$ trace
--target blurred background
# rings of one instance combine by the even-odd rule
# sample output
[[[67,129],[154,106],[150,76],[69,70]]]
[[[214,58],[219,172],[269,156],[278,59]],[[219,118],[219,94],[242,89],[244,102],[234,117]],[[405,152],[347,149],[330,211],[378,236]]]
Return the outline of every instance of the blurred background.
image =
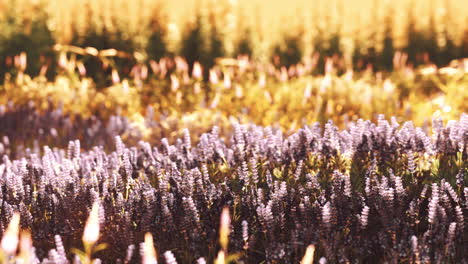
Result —
[[[374,0],[333,0],[329,1],[307,0],[272,1],[254,0],[176,0],[166,1],[144,0],[131,1],[117,0],[2,0],[0,7],[1,12],[0,25],[0,57],[3,64],[1,77],[12,62],[6,58],[26,50],[28,56],[27,73],[34,75],[39,73],[41,64],[53,62],[53,45],[57,43],[84,47],[91,46],[100,49],[112,48],[131,53],[138,51],[141,59],[158,59],[165,56],[182,55],[192,65],[194,61],[200,61],[205,67],[211,67],[216,57],[234,57],[246,53],[250,58],[260,61],[273,61],[278,64],[289,66],[309,57],[315,53],[325,56],[339,56],[347,68],[362,69],[369,65],[378,70],[391,70],[393,56],[396,51],[405,51],[408,55],[408,62],[414,66],[431,62],[439,66],[447,65],[451,60],[468,56],[468,6],[464,0],[398,0],[394,1]],[[86,64],[93,69],[91,61]],[[119,68],[124,67],[117,62]]]

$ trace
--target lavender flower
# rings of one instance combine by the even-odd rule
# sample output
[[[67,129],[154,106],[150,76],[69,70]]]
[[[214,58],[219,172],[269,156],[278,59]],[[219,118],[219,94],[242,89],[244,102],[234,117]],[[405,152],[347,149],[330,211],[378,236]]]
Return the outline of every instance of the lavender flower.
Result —
[[[364,230],[367,227],[368,223],[369,210],[370,210],[368,206],[364,206],[362,210],[362,212],[359,218],[360,222],[361,225]]]
[[[437,185],[437,184],[434,183],[432,186],[432,194],[431,199],[429,203],[429,207],[428,220],[430,224],[434,224],[438,205],[439,201],[439,189]]]

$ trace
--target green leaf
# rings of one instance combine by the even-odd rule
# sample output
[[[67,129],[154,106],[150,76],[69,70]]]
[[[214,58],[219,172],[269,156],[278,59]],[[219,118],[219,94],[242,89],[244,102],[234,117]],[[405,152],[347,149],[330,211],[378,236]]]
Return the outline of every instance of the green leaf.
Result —
[[[234,254],[230,254],[226,257],[226,261],[225,261],[226,263],[235,262],[242,256],[242,253],[232,253]]]
[[[107,249],[109,246],[109,244],[105,243],[101,243],[97,245],[93,248],[93,251],[94,253],[97,252]]]

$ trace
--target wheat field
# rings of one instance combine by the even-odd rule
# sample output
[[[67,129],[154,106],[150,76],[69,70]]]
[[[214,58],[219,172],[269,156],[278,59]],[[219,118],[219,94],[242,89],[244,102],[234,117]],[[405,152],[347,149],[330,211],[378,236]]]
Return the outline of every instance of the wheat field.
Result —
[[[166,16],[175,37],[182,32],[186,23],[196,17],[197,10],[202,12],[209,8],[220,14],[226,14],[218,17],[218,22],[227,30],[236,30],[238,34],[242,33],[241,28],[248,26],[252,27],[260,39],[268,41],[273,41],[280,37],[280,32],[295,30],[299,27],[304,27],[304,37],[313,37],[318,27],[324,30],[327,35],[338,31],[346,43],[348,39],[358,36],[365,39],[371,37],[377,40],[383,36],[385,19],[389,16],[393,18],[393,32],[396,46],[400,46],[406,41],[405,36],[406,26],[411,13],[415,16],[417,28],[431,28],[431,23],[435,26],[434,30],[441,33],[445,30],[449,30],[452,38],[457,42],[461,41],[468,22],[468,4],[463,0],[398,0],[394,1],[372,0],[357,0],[350,3],[344,0],[318,1],[291,0],[287,1],[277,0],[194,0],[153,1],[149,0],[128,1],[120,0],[72,0],[68,1],[50,0],[47,4],[52,18],[51,25],[59,39],[64,42],[69,41],[71,24],[76,23],[80,28],[93,23],[107,23],[110,27],[121,26],[127,27],[129,32],[137,35],[145,33],[142,24],[146,23],[152,17],[154,10],[162,10]],[[91,7],[93,21],[89,21],[87,14],[82,10],[87,4]],[[444,40],[440,38],[439,41],[442,45]]]

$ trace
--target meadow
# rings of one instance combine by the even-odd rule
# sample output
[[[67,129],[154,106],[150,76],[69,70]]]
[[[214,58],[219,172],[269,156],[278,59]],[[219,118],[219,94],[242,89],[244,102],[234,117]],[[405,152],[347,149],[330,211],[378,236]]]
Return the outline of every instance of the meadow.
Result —
[[[468,7],[460,1],[354,1],[350,7],[343,1],[292,1],[287,5],[280,0],[269,3],[238,1],[163,2],[145,1],[49,1],[7,0],[0,3],[0,238],[0,263],[168,263],[304,263],[468,263],[468,104]]]

